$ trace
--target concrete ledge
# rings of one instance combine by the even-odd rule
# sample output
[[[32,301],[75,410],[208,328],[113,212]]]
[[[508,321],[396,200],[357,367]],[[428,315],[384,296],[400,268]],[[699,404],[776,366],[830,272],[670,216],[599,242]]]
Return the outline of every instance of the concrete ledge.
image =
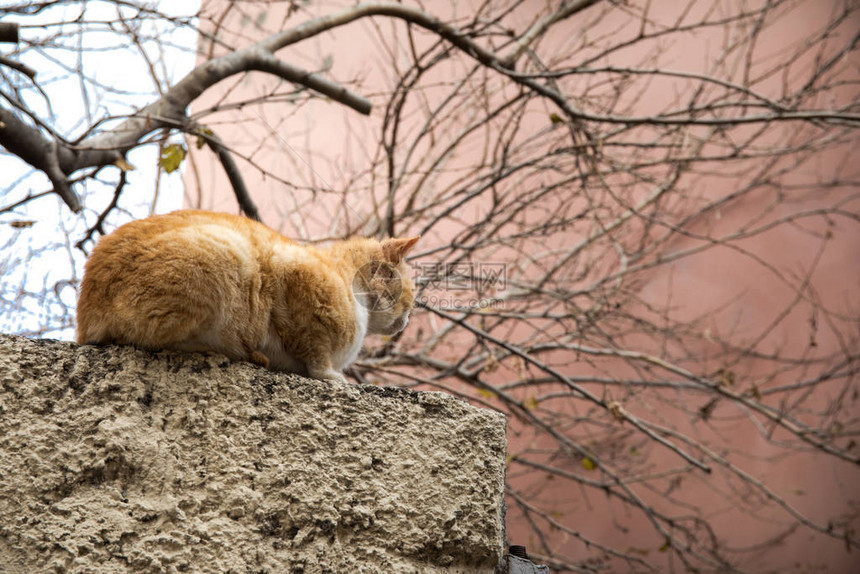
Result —
[[[0,334],[0,572],[244,572],[301,573],[497,572],[502,568],[505,425],[504,415],[472,407],[446,394],[331,383],[272,373],[215,355],[146,352],[127,347],[93,347]]]

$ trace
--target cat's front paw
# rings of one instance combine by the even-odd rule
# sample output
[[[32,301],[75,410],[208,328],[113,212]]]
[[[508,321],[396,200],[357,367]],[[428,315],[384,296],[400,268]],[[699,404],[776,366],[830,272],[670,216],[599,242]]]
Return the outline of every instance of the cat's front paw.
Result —
[[[258,350],[254,350],[249,354],[248,361],[252,363],[260,366],[264,368],[268,369],[270,365],[270,362],[268,358],[265,354]]]
[[[321,380],[328,380],[340,383],[347,384],[348,382],[347,378],[341,373],[337,371],[333,370],[325,370],[327,371],[315,372],[308,373],[314,378]]]
[[[328,377],[329,379],[339,383],[348,384],[348,379],[343,374],[334,372],[332,376]]]

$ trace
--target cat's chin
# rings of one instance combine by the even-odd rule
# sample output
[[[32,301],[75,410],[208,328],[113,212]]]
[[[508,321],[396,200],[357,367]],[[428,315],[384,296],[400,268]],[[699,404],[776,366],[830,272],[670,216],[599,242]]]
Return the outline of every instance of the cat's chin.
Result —
[[[392,336],[404,330],[408,322],[409,317],[407,313],[396,318],[392,323],[382,330],[381,334],[389,336]]]

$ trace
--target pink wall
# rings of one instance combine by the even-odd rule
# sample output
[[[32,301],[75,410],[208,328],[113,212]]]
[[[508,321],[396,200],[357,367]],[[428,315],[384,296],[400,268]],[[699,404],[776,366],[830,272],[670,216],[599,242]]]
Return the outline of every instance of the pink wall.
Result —
[[[701,372],[731,370],[735,389],[764,391],[811,377],[815,371],[765,360],[727,359],[723,342],[752,346],[764,356],[775,351],[813,359],[840,352],[857,355],[857,318],[860,288],[860,231],[848,218],[835,219],[830,227],[811,216],[752,237],[642,273],[638,313],[647,314],[646,305],[666,308],[671,319],[693,322],[699,334],[685,349],[673,348],[679,364]],[[383,198],[384,184],[371,168],[382,121],[380,108],[368,119],[331,102],[315,101],[231,110],[204,119],[231,147],[271,173],[263,178],[249,163],[239,163],[266,222],[295,237],[318,241],[352,232],[376,232],[371,220],[384,211],[367,198]],[[684,432],[708,445],[790,502],[809,518],[822,523],[850,515],[855,525],[860,489],[856,468],[821,455],[784,449],[763,437],[763,430],[745,410],[725,401],[717,403],[706,424],[690,418],[710,397],[653,388],[624,403],[630,412]],[[658,484],[692,515],[709,520],[718,538],[736,550],[737,565],[754,572],[849,571],[858,565],[857,552],[847,553],[844,544],[802,527],[786,533],[796,521],[755,492],[738,492],[742,482],[724,472],[709,475],[697,472]],[[849,182],[857,175],[856,154],[850,145],[791,164],[784,159],[785,173],[738,205],[709,213],[688,229],[717,234],[831,206],[842,200],[844,212],[858,214],[860,201],[850,186],[796,189],[799,184],[826,180],[831,169],[849,170],[842,177]],[[633,550],[666,568],[684,569],[659,557],[661,542],[644,516],[595,492],[531,474],[520,480],[514,463],[510,479],[558,513],[559,520],[599,543]],[[313,69],[330,58],[330,77],[357,80],[359,93],[372,95],[389,89],[396,75],[378,35],[403,38],[403,28],[380,19],[343,28],[282,52],[290,62]],[[192,151],[185,205],[235,212],[237,207],[219,166],[208,153]],[[658,65],[678,71],[708,73],[714,53],[734,40],[718,27],[663,47]],[[763,31],[755,49],[776,58],[840,7],[836,2],[804,3],[777,27]],[[728,194],[756,168],[756,160],[726,170],[715,164],[688,181],[688,202],[705,201]],[[629,426],[618,429],[619,444],[597,445],[594,449],[636,448],[642,473],[683,465],[681,458],[630,433]],[[241,35],[221,35],[240,47],[265,34],[305,19],[299,15],[286,22],[273,5],[259,30],[252,25],[260,9],[246,5],[246,26],[236,10],[224,21]],[[858,416],[855,380],[849,377],[818,389],[814,396],[791,395],[811,413],[844,394],[843,420]],[[672,104],[688,81],[663,79],[644,84],[631,115],[652,114]],[[540,48],[545,55],[580,36],[582,24],[606,8],[597,7],[559,26]],[[239,80],[225,98],[227,102],[268,94],[278,83],[257,74]],[[602,555],[567,532],[549,533],[552,549],[579,560]],[[561,365],[568,375],[624,373],[630,368],[624,361],[608,360]],[[784,75],[776,74],[756,87],[776,98],[784,86],[801,80],[814,52]],[[586,33],[610,38],[630,33],[627,17],[618,9]],[[507,534],[513,542],[539,548],[516,505],[511,503]],[[756,142],[761,146],[792,142],[812,127],[791,123]],[[430,232],[422,245],[426,252],[447,242],[459,226],[452,221]],[[660,355],[659,338],[630,335],[624,344],[642,352]],[[511,432],[510,452],[541,446],[546,437]],[[612,66],[640,65],[645,55],[640,46],[614,54]],[[674,3],[653,3],[651,17],[671,24],[681,7]],[[695,238],[676,238],[660,250],[663,257],[703,244]],[[529,1],[509,20],[522,27],[543,3]],[[536,133],[546,125],[546,111],[537,111],[523,133]],[[828,319],[814,313],[798,292],[832,310]],[[203,97],[196,111],[220,101],[226,90],[214,90]],[[423,316],[411,328],[416,339],[435,328]],[[642,489],[641,496],[656,507],[668,509],[664,497]],[[448,2],[433,1],[425,8],[444,17],[451,8]],[[456,177],[448,171],[426,185],[443,188]],[[481,206],[457,214],[467,221],[481,218]],[[692,3],[692,10],[704,12],[723,3]],[[357,199],[342,203],[337,192],[349,188]],[[220,13],[223,2],[204,3],[204,11]],[[577,408],[567,401],[546,402],[560,410]],[[582,85],[583,93],[598,95],[605,87]],[[752,136],[755,128],[734,131],[732,137]],[[445,169],[473,159],[451,157]],[[334,193],[311,193],[309,186],[329,187]],[[463,73],[453,62],[442,75]],[[444,346],[437,352],[456,356],[458,349]],[[760,73],[775,60],[767,59],[753,70]],[[783,536],[777,544],[759,546],[776,536]],[[625,572],[629,567],[617,561],[612,567]],[[725,144],[719,137],[705,151]],[[790,199],[773,208],[778,196]],[[455,136],[455,125],[441,139]],[[583,469],[571,464],[567,470],[581,473]],[[845,101],[855,96],[846,86]]]

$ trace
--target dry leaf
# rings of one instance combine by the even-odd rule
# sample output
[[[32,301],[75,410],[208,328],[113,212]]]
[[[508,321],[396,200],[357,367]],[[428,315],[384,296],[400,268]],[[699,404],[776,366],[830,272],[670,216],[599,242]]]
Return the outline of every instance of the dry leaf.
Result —
[[[16,229],[21,229],[28,228],[35,224],[35,221],[29,220],[16,220],[8,222],[9,226]]]
[[[158,165],[167,173],[171,173],[177,170],[180,166],[187,153],[186,148],[181,144],[172,144],[162,147],[158,163]]]
[[[136,167],[129,163],[124,157],[121,157],[114,161],[114,165],[120,169],[124,172],[133,171]]]

